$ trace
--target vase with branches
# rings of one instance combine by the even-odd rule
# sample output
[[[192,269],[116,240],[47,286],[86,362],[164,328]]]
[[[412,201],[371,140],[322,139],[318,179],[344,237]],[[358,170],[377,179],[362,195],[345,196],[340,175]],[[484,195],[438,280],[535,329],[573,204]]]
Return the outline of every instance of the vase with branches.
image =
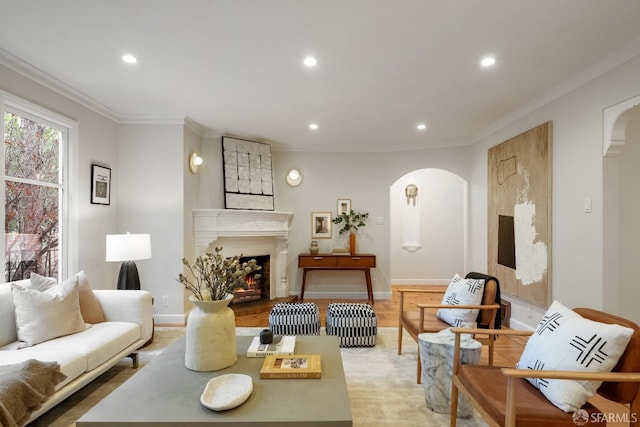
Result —
[[[187,259],[183,257],[182,262],[190,274],[192,278],[180,273],[177,280],[199,301],[210,301],[223,300],[236,289],[241,287],[247,289],[246,276],[261,269],[257,264],[255,258],[241,263],[242,254],[231,257],[223,257],[222,252],[222,247],[215,247],[214,253],[209,252],[196,258],[194,264],[190,265]],[[259,279],[261,275],[257,274],[253,277]]]
[[[192,266],[185,258],[182,262],[190,276],[180,273],[177,280],[192,294],[189,299],[196,307],[188,314],[185,336],[185,365],[188,369],[196,371],[216,371],[234,365],[237,360],[235,325],[235,315],[228,305],[233,298],[234,289],[247,286],[246,276],[262,268],[253,259],[241,263],[242,254],[231,257],[223,257],[221,247],[215,247],[214,252],[197,257]]]
[[[351,210],[348,213],[344,212],[337,216],[332,220],[333,224],[340,225],[339,236],[349,232],[349,246],[351,255],[356,253],[356,232],[361,228],[365,226],[369,215],[368,211],[364,213]]]

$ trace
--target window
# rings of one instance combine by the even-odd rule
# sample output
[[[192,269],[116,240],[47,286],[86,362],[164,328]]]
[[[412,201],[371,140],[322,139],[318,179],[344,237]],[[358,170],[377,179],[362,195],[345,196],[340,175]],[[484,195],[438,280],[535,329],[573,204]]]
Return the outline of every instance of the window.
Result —
[[[5,281],[12,281],[30,277],[31,272],[60,279],[65,272],[65,252],[63,248],[66,219],[67,192],[64,173],[67,168],[67,152],[68,129],[59,125],[41,109],[35,113],[29,109],[21,109],[19,103],[7,102],[5,98],[3,105],[4,131],[4,151],[2,156],[4,185],[2,192],[4,207],[4,239],[3,256],[5,261],[4,274]]]

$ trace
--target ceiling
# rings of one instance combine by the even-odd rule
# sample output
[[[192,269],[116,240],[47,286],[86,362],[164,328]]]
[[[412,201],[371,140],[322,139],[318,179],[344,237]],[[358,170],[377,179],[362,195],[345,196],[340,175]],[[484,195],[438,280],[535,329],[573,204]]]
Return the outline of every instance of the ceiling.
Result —
[[[35,78],[120,122],[179,122],[187,117],[201,126],[205,132],[234,134],[272,143],[275,150],[318,151],[396,151],[470,144],[499,127],[640,53],[640,0],[195,0],[55,0],[0,0],[0,62]],[[486,55],[496,56],[495,66],[483,69],[478,62]],[[126,52],[138,56],[137,65],[125,65],[120,58]],[[301,63],[308,54],[318,58],[318,66],[309,69]],[[417,123],[427,123],[427,130],[416,130]],[[307,128],[311,122],[319,124],[317,131]]]

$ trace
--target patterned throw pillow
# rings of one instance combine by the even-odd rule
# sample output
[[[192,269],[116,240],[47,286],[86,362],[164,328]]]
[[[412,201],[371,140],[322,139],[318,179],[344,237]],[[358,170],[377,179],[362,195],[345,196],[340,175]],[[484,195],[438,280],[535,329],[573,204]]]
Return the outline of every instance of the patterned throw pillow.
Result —
[[[457,273],[450,283],[442,300],[441,304],[452,305],[477,305],[481,303],[484,291],[485,280],[481,279],[463,279]],[[437,317],[449,324],[455,327],[472,327],[475,323],[480,309],[439,309],[437,313]]]
[[[624,351],[633,333],[632,329],[615,324],[607,324],[586,319],[555,300],[538,325],[535,332],[529,339],[517,365],[518,369],[600,372],[608,372],[613,369]],[[582,407],[589,398],[593,397],[601,382],[530,378],[528,381],[542,392],[549,401],[565,412],[573,412]]]

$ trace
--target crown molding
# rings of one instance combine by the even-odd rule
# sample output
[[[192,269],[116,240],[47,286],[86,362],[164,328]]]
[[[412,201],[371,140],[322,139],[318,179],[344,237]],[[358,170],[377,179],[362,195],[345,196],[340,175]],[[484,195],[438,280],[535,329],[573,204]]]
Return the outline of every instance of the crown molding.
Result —
[[[56,92],[113,121],[118,121],[118,114],[101,103],[43,71],[17,57],[4,49],[0,48],[0,64],[1,64],[49,89]]]
[[[608,72],[630,60],[640,55],[640,37],[616,51],[615,51],[603,59],[572,78],[556,86],[530,102],[516,109],[476,134],[473,139],[473,143],[479,142],[490,135],[524,117],[542,107],[552,102]]]

